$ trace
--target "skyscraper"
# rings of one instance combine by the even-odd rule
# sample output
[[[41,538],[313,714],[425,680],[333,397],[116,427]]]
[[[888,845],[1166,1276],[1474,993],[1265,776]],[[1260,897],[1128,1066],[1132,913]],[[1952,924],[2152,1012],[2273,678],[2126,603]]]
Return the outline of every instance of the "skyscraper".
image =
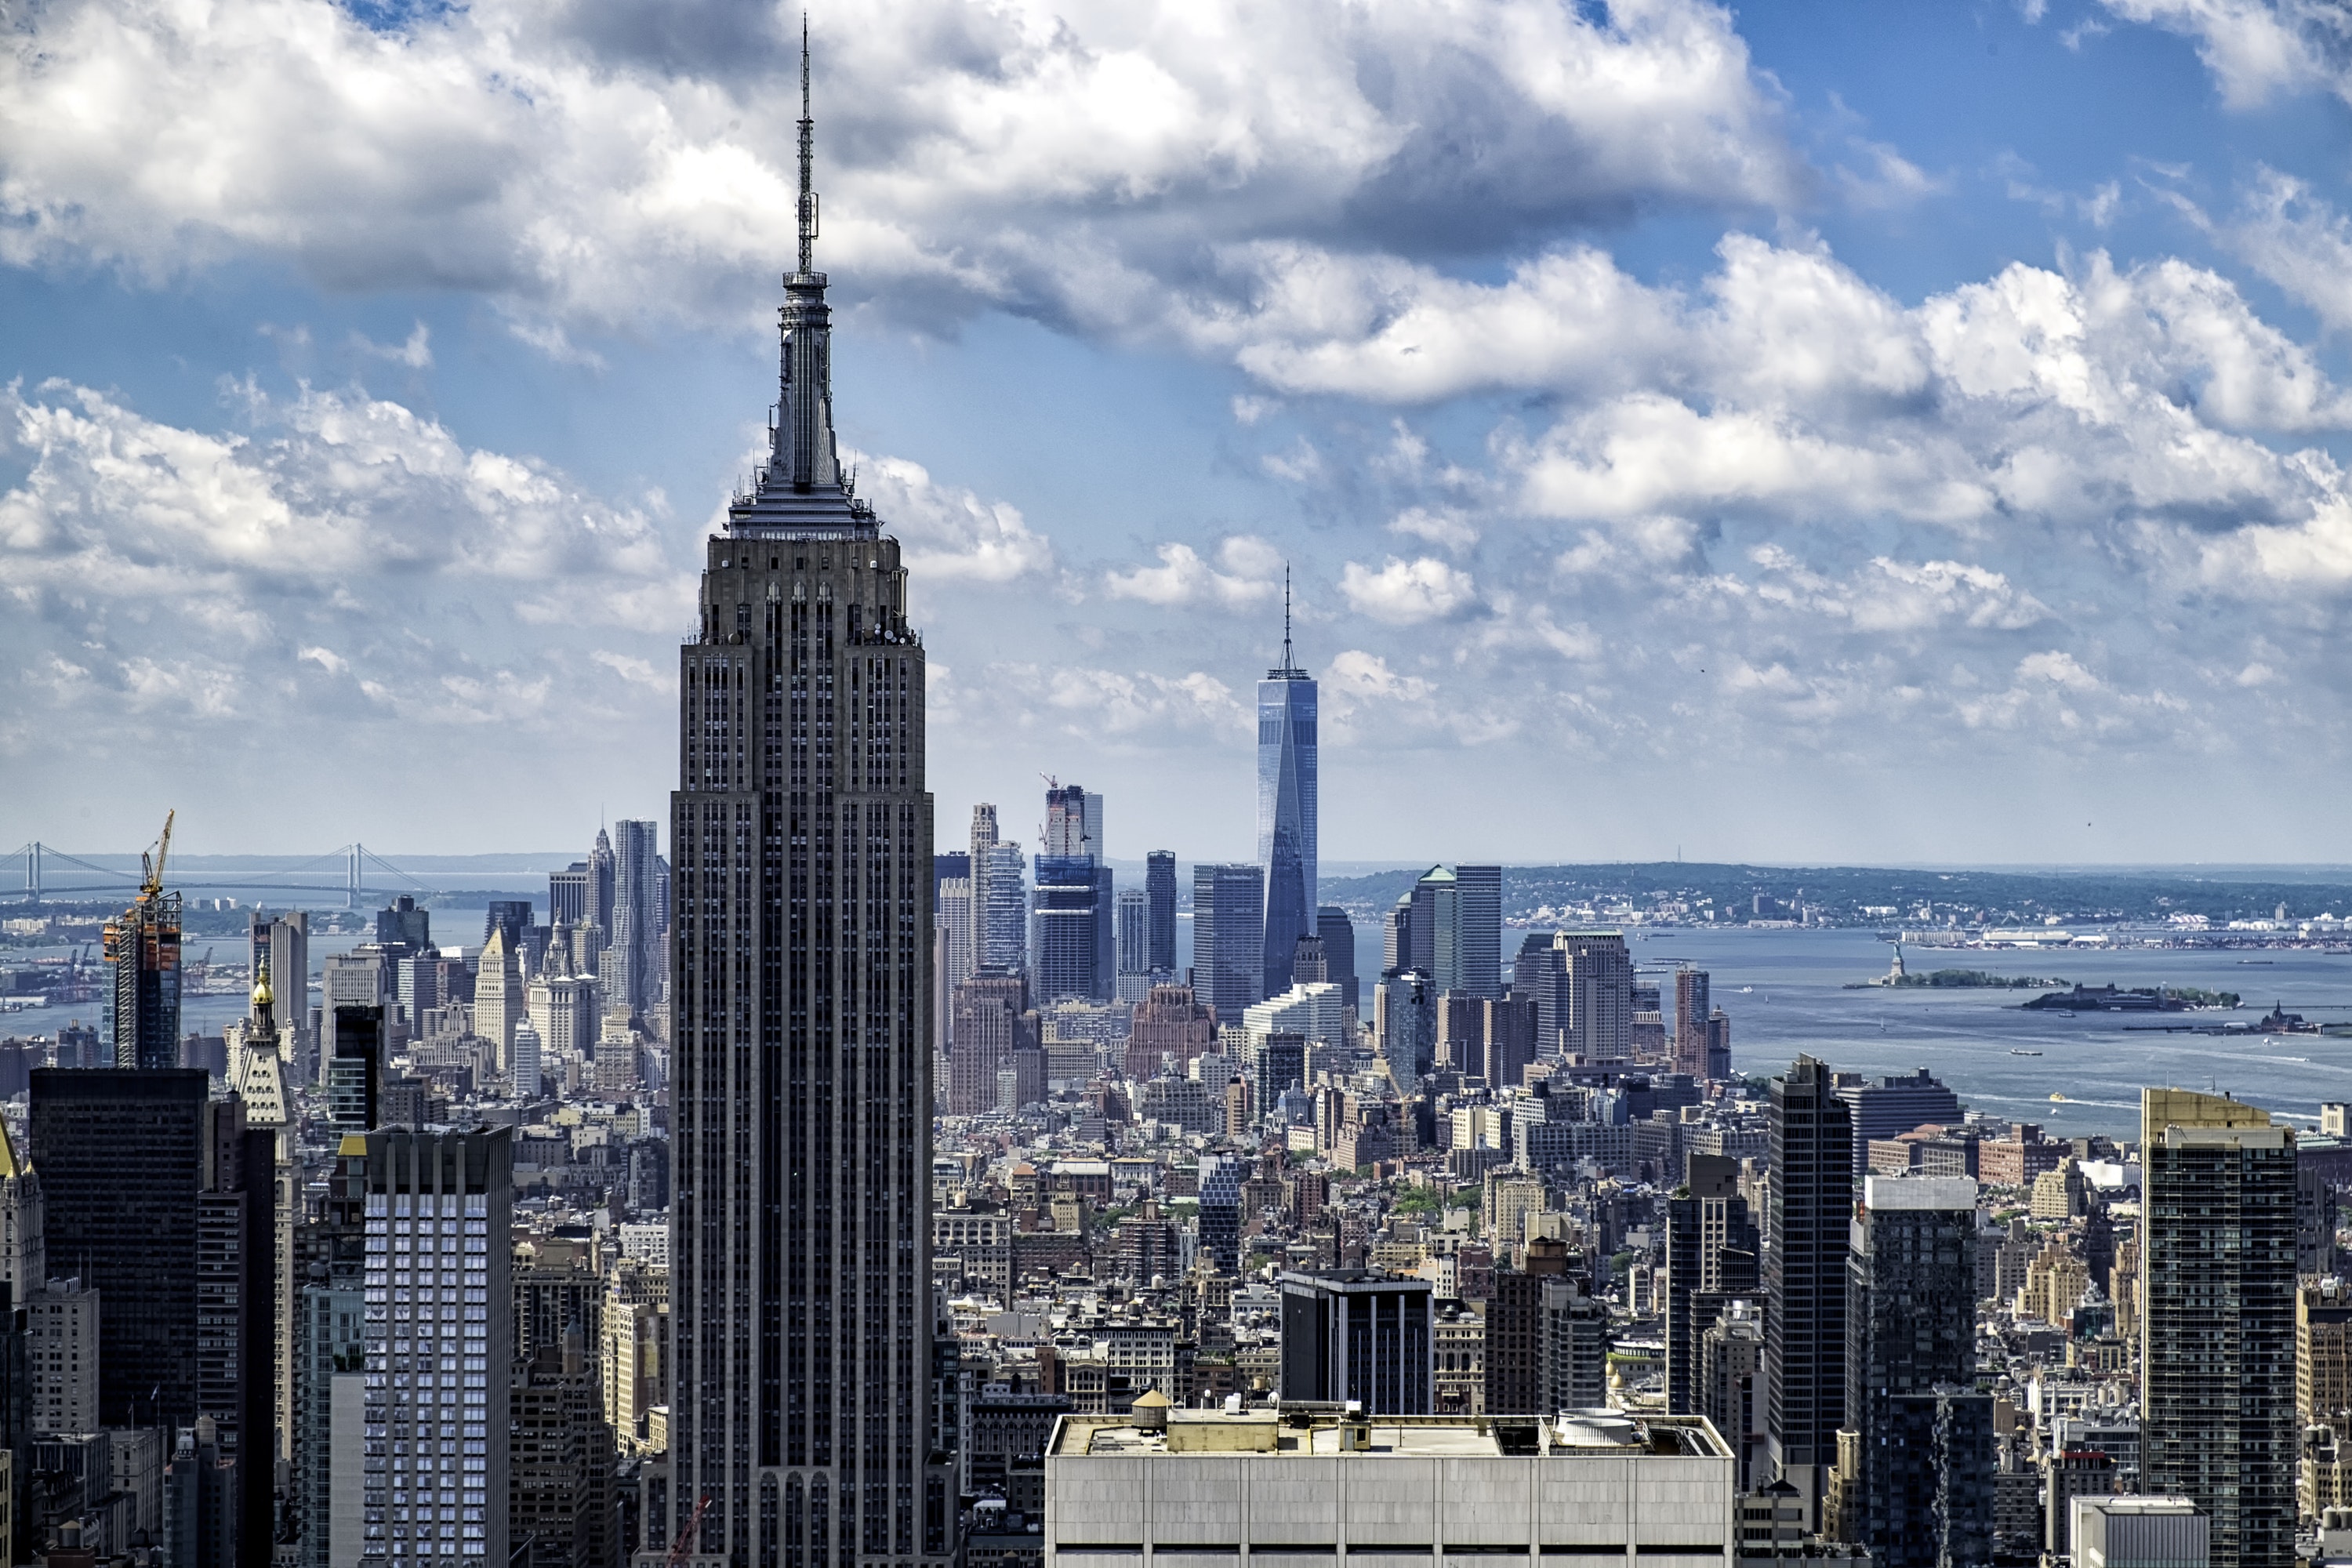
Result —
[[[2295,1402],[2295,1141],[2262,1109],[2221,1097],[2165,1088],[2143,1090],[2144,1190],[2141,1490],[2189,1497],[2210,1520],[2210,1561],[2215,1568],[2284,1568],[2294,1560],[2296,1432]]]
[[[173,828],[169,816],[154,856],[142,858],[144,874],[140,893],[129,908],[104,924],[101,948],[109,979],[104,996],[104,1021],[114,1068],[173,1068],[178,1064],[181,994],[182,902],[178,892],[167,892],[161,886]]]
[[[1494,865],[1457,865],[1454,868],[1456,889],[1454,947],[1455,972],[1450,984],[1441,983],[1440,989],[1456,991],[1484,999],[1501,996],[1501,868]]]
[[[1703,1389],[1698,1375],[1699,1355],[1706,1333],[1718,1321],[1732,1300],[1755,1295],[1759,1284],[1758,1232],[1746,1201],[1738,1194],[1738,1162],[1727,1157],[1695,1153],[1688,1157],[1685,1184],[1667,1201],[1665,1311],[1666,1408],[1672,1414],[1704,1414]]]
[[[479,954],[475,984],[474,1014],[476,1033],[491,1047],[493,1069],[500,1074],[508,1071],[515,1023],[525,1016],[526,995],[520,975],[520,968],[507,927],[494,924]],[[331,1010],[338,999],[330,995],[329,1005]],[[331,1056],[331,1043],[321,1056]],[[331,1021],[326,1027],[331,1042]]]
[[[1632,1013],[1633,965],[1622,934],[1615,931],[1562,931],[1556,941],[1563,952],[1561,989],[1568,1005],[1559,1023],[1564,1051],[1593,1062],[1624,1061],[1632,1056]]]
[[[1175,857],[1171,851],[1157,850],[1148,854],[1145,892],[1149,906],[1148,966],[1151,973],[1165,977],[1174,977],[1177,950],[1176,914],[1178,894]]]
[[[1914,1568],[1991,1562],[1995,1482],[1992,1395],[1975,1391],[1977,1184],[1971,1177],[1883,1176],[1864,1177],[1864,1200],[1849,1258],[1845,1408],[1861,1474],[1840,1476],[1841,1489],[1853,1500],[1857,1543],[1869,1545],[1873,1563]]]
[[[248,972],[258,977],[266,965],[274,994],[276,1017],[284,1037],[284,1053],[299,1082],[319,1082],[315,1039],[309,1026],[310,999],[307,912],[298,911],[269,917],[257,910],[251,918],[248,945]]]
[[[1144,890],[1132,888],[1119,889],[1116,896],[1118,968],[1120,975],[1147,975],[1150,970],[1149,900]]]
[[[1263,878],[1260,995],[1281,993],[1290,986],[1292,953],[1298,937],[1315,932],[1318,904],[1318,685],[1293,659],[1287,581],[1286,577],[1283,657],[1258,687],[1257,801],[1257,857]]]
[[[1800,1056],[1786,1074],[1771,1080],[1768,1115],[1771,1178],[1763,1282],[1768,1300],[1769,1343],[1766,1370],[1766,1426],[1769,1456],[1780,1477],[1818,1500],[1837,1451],[1836,1434],[1845,1422],[1847,1255],[1853,1186],[1849,1107],[1836,1096],[1830,1068],[1811,1056]]]
[[[1350,1008],[1358,1008],[1360,994],[1354,927],[1345,909],[1326,904],[1318,910],[1317,932],[1323,943],[1327,980],[1341,987],[1343,1005]]]
[[[1107,999],[1102,981],[1106,968],[1103,939],[1108,935],[1105,903],[1107,872],[1089,856],[1062,857],[1044,854],[1036,858],[1036,881],[1032,903],[1033,958],[1037,1001],[1042,1005],[1069,998]]]
[[[1050,784],[1046,797],[1047,813],[1045,827],[1045,853],[1049,856],[1070,858],[1087,856],[1099,862],[1105,858],[1103,814],[1104,800],[1100,793],[1090,794],[1078,784]]]
[[[467,1131],[383,1130],[364,1134],[366,1287],[371,1301],[364,1330],[365,1401],[364,1453],[352,1451],[338,1421],[332,1463],[338,1473],[356,1468],[362,1476],[366,1555],[405,1567],[508,1562],[510,1407],[505,1380],[514,1356],[510,1284],[512,1198],[509,1128]],[[462,1299],[494,1305],[459,1314],[438,1304]],[[499,1372],[495,1395],[482,1368]]]
[[[932,1468],[929,1013],[932,804],[924,784],[925,651],[908,623],[901,549],[845,481],[832,432],[827,279],[814,268],[815,224],[804,52],[799,266],[783,282],[781,387],[769,456],[708,546],[698,633],[681,652],[681,777],[670,827],[675,858],[673,1314],[676,1369],[667,1518],[649,1521],[651,1537],[669,1540],[707,1499],[692,1550],[730,1565],[945,1562],[954,1504],[948,1471]]]
[[[616,876],[615,858],[607,830],[601,825],[587,865],[586,916],[589,921],[605,933],[605,941],[609,943],[614,920]]]
[[[1707,1022],[1711,1010],[1709,973],[1685,965],[1676,969],[1675,1029],[1671,1057],[1673,1070],[1701,1079],[1706,1078]]]
[[[1196,996],[1214,1008],[1220,1026],[1238,1024],[1244,1009],[1265,996],[1264,867],[1242,864],[1196,864],[1194,870],[1193,990]]]

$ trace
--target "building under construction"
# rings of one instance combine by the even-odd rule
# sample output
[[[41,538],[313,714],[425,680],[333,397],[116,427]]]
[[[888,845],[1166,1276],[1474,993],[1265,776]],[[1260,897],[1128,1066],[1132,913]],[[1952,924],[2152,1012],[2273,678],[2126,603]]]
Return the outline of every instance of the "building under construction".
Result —
[[[125,1068],[167,1068],[178,1066],[181,990],[182,902],[178,892],[165,893],[162,885],[174,814],[168,814],[163,835],[152,855],[142,857],[142,885],[132,905],[103,927],[103,957],[109,973],[105,997],[107,1035],[112,1048],[110,1066]]]

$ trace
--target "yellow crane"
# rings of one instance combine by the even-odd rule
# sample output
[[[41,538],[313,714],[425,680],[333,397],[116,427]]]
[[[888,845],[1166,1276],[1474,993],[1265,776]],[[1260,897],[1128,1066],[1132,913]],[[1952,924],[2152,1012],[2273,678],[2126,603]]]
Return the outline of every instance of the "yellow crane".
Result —
[[[158,842],[152,854],[142,851],[142,878],[141,894],[142,900],[160,896],[175,815],[175,808],[167,809],[167,817]]]

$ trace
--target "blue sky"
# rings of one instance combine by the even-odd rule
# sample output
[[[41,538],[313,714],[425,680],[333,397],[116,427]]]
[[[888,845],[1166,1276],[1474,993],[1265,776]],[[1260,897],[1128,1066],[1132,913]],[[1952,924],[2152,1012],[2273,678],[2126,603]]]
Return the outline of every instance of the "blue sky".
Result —
[[[2012,0],[1972,5],[1493,0],[1151,5],[885,1],[814,9],[824,265],[842,314],[835,408],[866,492],[912,550],[931,664],[931,777],[945,839],[982,798],[1018,814],[1046,772],[1106,792],[1114,855],[1246,856],[1252,840],[1251,684],[1275,652],[1283,563],[1296,573],[1301,658],[1324,679],[1327,859],[2352,860],[2344,813],[2352,428],[2352,23],[2313,0]],[[675,663],[700,539],[756,448],[773,380],[775,273],[789,263],[796,14],[715,1],[340,7],[313,0],[59,2],[16,21],[0,79],[0,841],[127,848],[173,804],[190,850],[484,851],[585,840],[598,815],[659,815],[675,771]]]

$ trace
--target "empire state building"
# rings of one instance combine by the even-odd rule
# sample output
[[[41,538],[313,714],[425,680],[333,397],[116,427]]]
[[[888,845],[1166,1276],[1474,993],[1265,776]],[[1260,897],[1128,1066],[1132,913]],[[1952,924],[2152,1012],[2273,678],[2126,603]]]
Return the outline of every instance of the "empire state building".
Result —
[[[708,545],[697,632],[681,651],[680,786],[673,796],[673,1393],[670,1500],[647,1534],[667,1544],[683,1531],[700,1568],[917,1568],[946,1560],[954,1503],[944,1468],[930,1468],[929,964],[932,802],[925,788],[925,651],[908,624],[900,548],[844,479],[831,423],[828,279],[812,265],[816,220],[803,40],[798,269],[783,279],[781,385],[767,461]]]

